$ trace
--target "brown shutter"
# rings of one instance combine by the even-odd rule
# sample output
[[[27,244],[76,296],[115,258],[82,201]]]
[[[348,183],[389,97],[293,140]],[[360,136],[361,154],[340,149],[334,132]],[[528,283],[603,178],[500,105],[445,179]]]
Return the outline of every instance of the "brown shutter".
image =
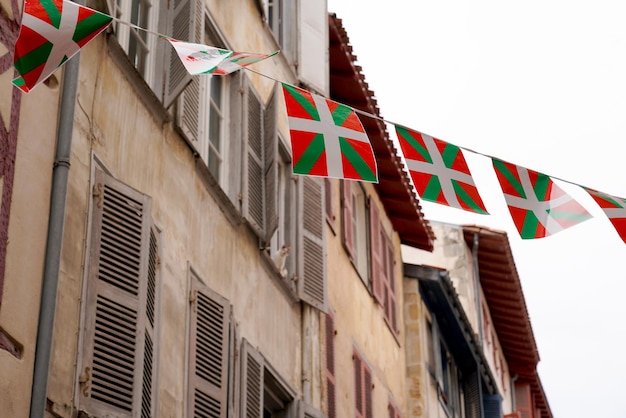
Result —
[[[90,261],[86,307],[85,330],[79,381],[81,386],[80,408],[93,415],[137,416],[140,412],[142,400],[142,389],[148,392],[147,383],[143,386],[144,377],[152,382],[152,363],[150,357],[153,346],[152,335],[146,336],[146,301],[148,290],[148,267],[150,235],[150,198],[142,194],[97,170],[93,192],[93,208]],[[147,345],[147,354],[143,349]]]
[[[354,350],[353,358],[355,378],[355,418],[365,418],[364,403],[364,388],[363,375],[362,360],[359,354]]]
[[[333,197],[333,180],[329,178],[324,178],[325,204],[326,218],[331,227],[331,228],[335,234],[335,216],[333,212],[334,211],[333,202],[332,195]]]
[[[259,236],[263,236],[264,226],[264,192],[263,147],[263,113],[262,102],[250,84],[246,90],[248,95],[247,102],[247,139],[246,162],[245,170],[247,179],[245,197],[243,203],[243,209],[244,215],[250,224]]]
[[[276,87],[270,97],[266,106],[263,119],[264,123],[263,129],[264,133],[264,159],[265,197],[265,229],[264,233],[265,241],[269,242],[278,225],[278,201],[277,196],[278,176],[277,163],[278,151],[277,128],[276,124],[277,120],[276,105]]]
[[[532,404],[530,384],[527,382],[515,382],[515,403],[516,409],[520,414],[521,418],[533,418],[532,409]]]
[[[326,265],[325,245],[324,202],[323,184],[320,178],[301,176],[298,183],[299,192],[297,220],[298,224],[298,247],[297,251],[298,263],[298,274],[300,278],[298,284],[299,296],[303,301],[324,312],[326,311]]]
[[[384,291],[383,293],[385,304],[384,303],[385,314],[390,326],[394,332],[398,332],[397,315],[397,308],[394,269],[394,251],[392,242],[381,229],[381,250],[383,253],[383,281]]]
[[[382,227],[380,221],[379,211],[373,198],[370,196],[369,201],[370,252],[371,272],[371,281],[372,291],[377,302],[384,307],[384,286],[383,251],[383,243],[381,239],[382,231]]]
[[[362,362],[363,366],[364,386],[363,385],[364,401],[364,414],[365,418],[373,418],[373,411],[372,388],[372,377],[371,372],[364,362]]]
[[[170,47],[166,56],[166,66],[167,70],[163,98],[164,107],[168,108],[185,88],[192,80],[191,76],[185,68],[173,47]],[[168,11],[170,22],[169,32],[174,39],[185,41],[191,41],[193,35],[192,28],[193,16],[195,8],[194,2],[201,3],[197,0],[172,0],[170,10]]]
[[[191,311],[190,318],[189,386],[188,397],[190,416],[199,417],[226,417],[227,408],[228,376],[228,353],[230,306],[228,301],[204,286],[194,274],[192,281],[190,307]]]
[[[326,363],[326,383],[327,387],[326,396],[327,418],[336,418],[336,386],[334,358],[334,341],[335,333],[334,318],[330,312],[325,315],[325,329]]]
[[[264,358],[245,340],[242,343],[242,360],[241,399],[242,403],[240,416],[247,418],[262,418],[263,388]]]
[[[354,246],[353,241],[352,218],[354,209],[352,203],[352,185],[350,181],[342,180],[342,232],[343,244],[347,251],[350,258],[354,260]]]

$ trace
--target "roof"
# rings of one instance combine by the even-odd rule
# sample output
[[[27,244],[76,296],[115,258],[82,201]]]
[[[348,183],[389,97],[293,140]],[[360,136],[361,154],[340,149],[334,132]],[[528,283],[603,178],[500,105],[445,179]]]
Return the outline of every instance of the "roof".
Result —
[[[379,183],[374,186],[394,227],[403,243],[427,251],[433,251],[434,232],[424,216],[415,191],[402,162],[381,118],[374,92],[370,90],[352,49],[341,19],[330,13],[329,21],[330,95],[331,99],[376,116],[375,118],[359,114],[360,119],[367,133],[376,156],[379,178]]]
[[[552,414],[537,371],[537,365],[540,359],[521,285],[506,232],[473,225],[463,225],[464,239],[471,250],[474,246],[474,238],[478,238],[478,247],[477,254],[480,283],[491,315],[493,326],[497,334],[511,374],[530,383],[536,407],[541,410],[541,418],[551,418]]]

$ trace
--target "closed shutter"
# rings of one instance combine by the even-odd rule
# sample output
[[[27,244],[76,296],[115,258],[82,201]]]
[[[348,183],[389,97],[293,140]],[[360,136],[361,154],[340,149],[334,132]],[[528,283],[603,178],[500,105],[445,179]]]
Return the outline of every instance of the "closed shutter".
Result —
[[[297,7],[298,18],[297,22],[298,26],[297,32],[299,44],[298,49],[297,67],[299,79],[326,97],[329,92],[329,82],[328,23],[327,4],[326,0],[317,1],[303,0],[298,0]]]
[[[150,198],[136,191],[98,170],[95,178],[89,271],[82,356],[79,379],[82,395],[79,401],[80,409],[97,416],[108,415],[123,417],[137,417],[141,413],[149,413],[152,403],[153,366],[152,355],[154,343],[152,330],[154,325],[145,320],[148,315],[154,315],[152,302],[147,303],[149,277],[148,279],[150,244],[156,244],[150,237]]]
[[[252,87],[247,88],[248,95],[247,102],[247,124],[247,133],[246,166],[245,166],[247,182],[245,196],[243,206],[244,215],[257,234],[263,237],[264,227],[264,187],[263,140],[263,109],[261,100]]]
[[[342,232],[342,237],[344,246],[346,249],[350,258],[354,260],[354,241],[352,225],[353,219],[353,214],[352,185],[350,181],[342,180]]]
[[[397,301],[394,270],[394,251],[392,242],[383,231],[381,235],[382,242],[381,247],[384,256],[383,259],[384,283],[385,289],[384,295],[385,301],[385,308],[386,316],[389,321],[391,327],[394,332],[398,332],[399,330],[397,319]]]
[[[372,380],[371,372],[367,366],[362,362],[363,366],[364,385],[363,389],[364,395],[364,409],[365,413],[364,414],[365,418],[373,418]]]
[[[335,375],[334,352],[334,341],[335,333],[334,318],[330,312],[325,315],[325,329],[326,363],[326,382],[327,388],[326,395],[327,417],[330,418],[337,418],[336,411],[336,382]]]
[[[203,104],[203,99],[206,95],[206,77],[194,76],[184,90],[183,90],[178,102],[177,115],[177,122],[183,133],[192,144],[203,160],[207,162],[208,156],[208,139],[206,134],[204,124],[206,120],[205,112]],[[191,6],[193,10],[193,20],[178,24],[186,24],[187,27],[191,27],[191,41],[198,43],[203,43],[204,37],[204,2],[201,0],[190,0]]]
[[[385,285],[384,280],[384,276],[385,272],[383,268],[383,243],[381,239],[382,229],[378,207],[371,196],[369,200],[370,251],[371,273],[371,281],[372,291],[376,300],[381,306],[385,307],[384,294],[384,289]]]
[[[299,296],[303,301],[324,312],[326,311],[326,270],[324,208],[324,199],[323,184],[320,178],[301,176],[298,183],[299,192],[298,201],[298,214],[297,218],[298,226],[298,246],[297,250],[298,264],[298,274],[300,278],[298,284]]]
[[[278,190],[277,192],[278,180],[277,160],[278,154],[277,123],[276,98],[276,90],[275,88],[266,105],[264,113],[264,124],[263,128],[264,134],[264,171],[265,187],[264,191],[265,205],[265,229],[264,233],[265,241],[269,242],[278,225]]]
[[[498,394],[493,395],[483,395],[483,404],[484,418],[502,418],[502,397]]]
[[[325,202],[326,218],[335,234],[335,219],[333,203],[333,198],[332,200],[333,192],[333,181],[329,178],[324,178],[325,198]]]
[[[166,54],[166,65],[167,71],[163,96],[164,107],[168,108],[191,81],[192,77],[185,68],[173,47],[169,48]],[[193,34],[192,30],[193,14],[195,10],[195,3],[201,1],[195,0],[172,0],[170,10],[168,11],[170,21],[169,28],[169,32],[174,39],[185,41],[191,41]]]
[[[481,389],[478,372],[476,370],[464,377],[463,384],[463,390],[465,402],[465,416],[468,418],[483,418],[483,414],[481,398]]]
[[[353,360],[355,380],[355,390],[354,394],[355,398],[355,418],[365,418],[364,397],[364,389],[363,374],[362,359],[355,350],[353,356]]]
[[[228,353],[230,306],[227,300],[207,288],[194,276],[192,280],[190,314],[189,388],[188,397],[190,416],[196,417],[225,418],[227,413],[228,373]]]
[[[519,381],[515,383],[515,403],[516,409],[520,414],[521,418],[533,418],[532,412],[533,410],[530,385],[528,382]]]
[[[241,408],[241,414],[242,418],[262,418],[264,360],[260,353],[253,348],[245,339],[242,344],[242,358],[241,399],[242,403]]]
[[[228,142],[224,146],[228,148],[227,155],[229,168],[228,170],[228,178],[222,180],[226,187],[228,196],[237,209],[241,211],[242,193],[242,174],[245,170],[242,170],[243,152],[245,148],[243,142],[245,135],[243,130],[246,110],[243,91],[243,77],[240,70],[228,76],[232,79],[228,84],[230,88],[229,97],[229,111]]]

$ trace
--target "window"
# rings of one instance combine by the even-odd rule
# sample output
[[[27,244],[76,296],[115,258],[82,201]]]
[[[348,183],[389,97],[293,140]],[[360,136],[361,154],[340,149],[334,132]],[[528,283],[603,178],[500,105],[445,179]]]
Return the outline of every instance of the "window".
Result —
[[[355,381],[355,418],[373,418],[372,392],[373,388],[372,383],[372,375],[370,370],[366,363],[355,349],[353,356]]]
[[[149,35],[146,31],[137,29],[124,24],[114,21],[113,27],[120,45],[126,52],[130,60],[149,85],[154,86],[156,83],[155,77],[157,40],[155,36]],[[115,17],[144,29],[154,31],[158,31],[159,10],[158,5],[149,0],[113,0],[109,0],[109,8]]]
[[[284,23],[284,0],[267,0],[267,14],[268,24],[272,31],[279,45],[283,45],[285,40],[284,38],[285,34]]]
[[[298,404],[295,400],[295,393],[265,360],[263,356],[248,343],[245,339],[242,344],[242,362],[241,416],[248,418],[296,418]]]
[[[229,356],[230,308],[228,301],[206,287],[195,273],[191,271],[190,311],[189,336],[189,349],[188,416],[192,417],[205,416],[226,418],[227,414],[227,407]]]
[[[368,278],[368,232],[366,198],[365,192],[360,183],[343,180],[342,184],[343,186],[342,194],[343,212],[343,243],[356,269],[364,283],[369,287]]]
[[[154,415],[154,400],[157,358],[155,350],[158,346],[155,333],[158,321],[159,233],[151,223],[150,211],[151,199],[97,169],[93,189],[91,247],[84,308],[85,324],[79,371],[80,398],[78,402],[80,409],[89,415],[129,417]]]
[[[292,176],[291,165],[291,159],[287,150],[281,141],[279,141],[279,153],[277,161],[277,199],[278,221],[277,228],[272,238],[270,249],[273,256],[277,254],[283,247],[289,247],[289,252],[285,261],[284,269],[286,273],[284,277],[292,278],[296,273],[296,264],[294,255],[296,254],[295,219],[297,185],[295,180]]]

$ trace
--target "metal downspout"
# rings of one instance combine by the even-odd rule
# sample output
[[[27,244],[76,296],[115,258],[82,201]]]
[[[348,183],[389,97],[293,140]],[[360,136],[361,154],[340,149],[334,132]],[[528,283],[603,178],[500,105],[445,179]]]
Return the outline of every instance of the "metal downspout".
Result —
[[[30,418],[40,418],[44,417],[46,405],[49,370],[56,305],[66,202],[67,193],[74,114],[77,94],[79,67],[79,56],[78,54],[65,64],[57,136],[56,154],[53,168],[49,218],[39,316],[36,345],[30,408]],[[85,1],[78,1],[80,5]]]

